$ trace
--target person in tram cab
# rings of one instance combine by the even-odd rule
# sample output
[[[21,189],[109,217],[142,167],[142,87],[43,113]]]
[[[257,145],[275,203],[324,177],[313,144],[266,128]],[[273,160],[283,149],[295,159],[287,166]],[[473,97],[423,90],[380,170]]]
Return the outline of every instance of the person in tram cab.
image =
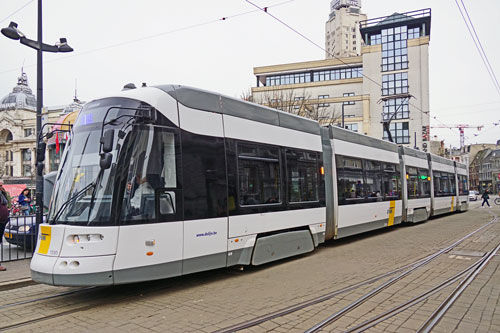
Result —
[[[154,195],[154,190],[153,188],[148,181],[147,176],[143,176],[142,174],[138,173],[136,178],[137,180],[138,185],[134,192],[130,202],[131,207],[135,209],[141,209],[141,204],[144,196],[149,195]]]

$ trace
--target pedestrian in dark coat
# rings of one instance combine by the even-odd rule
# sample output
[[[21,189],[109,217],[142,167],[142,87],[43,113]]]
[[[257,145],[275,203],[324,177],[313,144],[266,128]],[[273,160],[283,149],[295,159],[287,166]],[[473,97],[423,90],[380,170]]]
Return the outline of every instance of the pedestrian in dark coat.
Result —
[[[489,206],[487,207],[491,207],[488,201],[489,197],[488,190],[485,190],[481,198],[483,199],[482,205],[481,205],[484,209],[484,203],[485,203]]]

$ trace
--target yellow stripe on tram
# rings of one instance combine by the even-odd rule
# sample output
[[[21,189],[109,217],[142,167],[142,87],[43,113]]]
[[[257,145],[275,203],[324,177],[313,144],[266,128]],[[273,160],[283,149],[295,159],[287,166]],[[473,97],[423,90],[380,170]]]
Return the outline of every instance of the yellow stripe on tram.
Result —
[[[51,238],[51,226],[41,226],[40,233],[40,244],[38,253],[41,254],[47,254],[49,250]]]
[[[454,198],[456,197],[452,196],[451,207],[450,212],[453,212],[454,210]]]
[[[397,201],[394,200],[390,201],[390,205],[389,214],[388,226],[390,226],[394,225],[395,210],[396,202]]]

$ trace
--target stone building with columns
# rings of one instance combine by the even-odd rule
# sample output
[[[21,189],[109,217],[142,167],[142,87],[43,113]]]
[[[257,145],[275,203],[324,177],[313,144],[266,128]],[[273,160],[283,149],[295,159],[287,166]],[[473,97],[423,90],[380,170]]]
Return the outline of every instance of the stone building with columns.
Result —
[[[28,84],[28,78],[25,73],[21,73],[16,85],[10,93],[0,99],[0,178],[6,184],[7,191],[10,185],[25,185],[28,187],[34,187],[36,170],[35,168],[36,154],[36,98]],[[69,105],[44,108],[42,112],[42,122],[56,123],[61,121],[62,116],[68,114],[81,107],[81,103],[75,99],[75,103]],[[54,169],[54,164],[49,157],[53,159],[55,155],[50,151],[55,149],[54,144],[50,145],[46,152],[45,169],[46,173]],[[62,135],[60,145],[64,145],[64,137]]]

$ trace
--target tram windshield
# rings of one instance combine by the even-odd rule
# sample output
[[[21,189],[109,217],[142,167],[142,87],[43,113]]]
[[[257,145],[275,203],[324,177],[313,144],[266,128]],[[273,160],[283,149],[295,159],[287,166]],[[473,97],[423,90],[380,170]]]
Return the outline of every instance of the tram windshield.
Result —
[[[100,168],[100,158],[99,154],[102,123],[107,112],[106,121],[114,119],[121,115],[128,114],[136,114],[133,108],[137,109],[140,105],[140,101],[122,98],[108,98],[89,103],[81,110],[73,129],[73,135],[69,142],[64,154],[56,183],[49,213],[49,222],[54,223],[81,225],[97,225],[104,224],[109,225],[111,217],[112,200],[115,166],[104,170]],[[125,117],[119,123],[105,127],[121,129],[125,132],[130,131],[130,127],[126,126],[128,121],[133,118]],[[111,152],[113,156],[112,162],[116,163],[119,153],[116,143]],[[115,130],[114,142],[118,142],[118,130]]]

